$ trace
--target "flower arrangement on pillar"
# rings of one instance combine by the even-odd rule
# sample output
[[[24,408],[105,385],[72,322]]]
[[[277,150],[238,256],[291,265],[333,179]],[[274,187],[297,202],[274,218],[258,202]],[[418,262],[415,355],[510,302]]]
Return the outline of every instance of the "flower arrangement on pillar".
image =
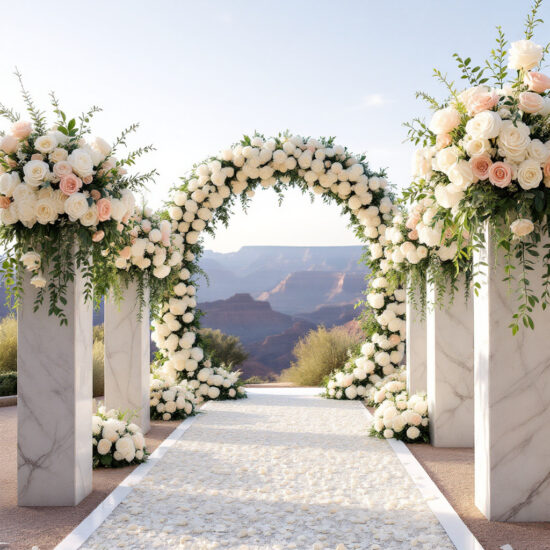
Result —
[[[409,140],[423,147],[416,152],[419,186],[413,185],[409,194],[414,197],[427,185],[434,190],[435,199],[445,212],[441,218],[443,229],[456,228],[458,246],[454,259],[456,267],[465,254],[472,259],[474,250],[484,246],[484,231],[487,221],[494,232],[494,244],[503,253],[505,278],[516,294],[517,308],[509,322],[514,334],[522,327],[534,328],[532,312],[537,307],[546,308],[550,303],[550,293],[546,291],[549,280],[550,250],[537,251],[540,241],[550,233],[548,215],[550,208],[550,99],[546,91],[550,88],[550,77],[537,71],[548,49],[532,41],[536,25],[541,22],[537,12],[541,2],[537,0],[527,19],[524,38],[509,45],[499,26],[497,43],[488,60],[477,65],[467,58],[454,54],[462,77],[470,86],[462,91],[439,70],[433,71],[436,77],[445,87],[449,96],[442,102],[424,93],[418,93],[434,112],[428,125],[418,118],[408,125]],[[531,282],[533,276],[542,277],[543,293],[534,293]],[[540,275],[533,273],[538,262],[545,266]]]
[[[128,415],[114,409],[106,410],[104,406],[99,406],[97,412],[92,418],[93,468],[116,468],[145,462],[149,455],[145,443],[145,439],[139,426],[126,420]]]
[[[51,101],[56,120],[48,126],[45,113],[38,108],[23,85],[21,75],[17,73],[30,121],[22,121],[14,110],[1,106],[0,115],[12,122],[11,129],[0,141],[0,242],[5,249],[6,258],[1,267],[1,273],[16,306],[23,292],[22,265],[34,274],[30,283],[38,288],[35,300],[35,308],[41,307],[47,296],[48,313],[60,318],[61,323],[67,322],[63,307],[67,285],[74,277],[75,269],[80,269],[86,281],[84,292],[86,300],[92,300],[92,282],[105,289],[110,281],[94,279],[92,263],[103,264],[105,242],[112,248],[122,244],[121,230],[133,212],[135,200],[132,192],[154,177],[154,171],[143,174],[127,175],[127,168],[135,163],[136,159],[151,150],[151,145],[132,152],[120,160],[114,155],[120,146],[126,146],[126,137],[137,129],[137,125],[129,126],[111,145],[101,138],[89,139],[91,118],[101,109],[93,107],[76,118],[70,118],[63,112],[55,95],[51,93]]]

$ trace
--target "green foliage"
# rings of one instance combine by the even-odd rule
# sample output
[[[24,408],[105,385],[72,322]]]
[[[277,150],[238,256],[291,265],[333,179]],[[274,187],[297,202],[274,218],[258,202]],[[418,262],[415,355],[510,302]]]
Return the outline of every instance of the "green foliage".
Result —
[[[351,333],[343,327],[336,327],[328,331],[323,325],[311,331],[296,344],[293,351],[296,361],[291,363],[291,367],[281,372],[280,381],[290,382],[300,386],[320,386],[325,378],[333,372],[342,368],[348,358],[348,350],[357,346],[360,340],[358,336]]]
[[[93,344],[93,348],[92,352],[93,356],[93,397],[99,397],[104,395],[104,344],[102,340],[96,340]]]
[[[17,394],[17,372],[4,372],[0,374],[0,396],[9,396]]]
[[[210,356],[214,364],[223,365],[226,369],[231,370],[241,364],[248,358],[248,354],[238,337],[226,334],[217,329],[204,328],[199,331],[204,349]]]
[[[17,371],[17,320],[12,316],[6,316],[0,323],[0,373],[15,372]]]

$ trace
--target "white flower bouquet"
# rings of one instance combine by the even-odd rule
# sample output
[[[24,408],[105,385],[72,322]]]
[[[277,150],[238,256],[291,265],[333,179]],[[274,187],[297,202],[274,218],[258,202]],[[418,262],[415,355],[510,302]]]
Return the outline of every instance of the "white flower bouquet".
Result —
[[[388,399],[392,399],[406,390],[406,381],[407,377],[405,368],[402,368],[394,373],[387,376],[375,384],[373,388],[370,391],[368,397],[368,403],[370,406],[377,407],[384,401]]]
[[[22,266],[34,273],[31,283],[40,289],[35,305],[40,306],[44,299],[44,288],[49,292],[49,314],[65,319],[63,311],[63,294],[68,282],[74,275],[74,259],[90,283],[86,285],[86,299],[92,299],[92,261],[102,263],[105,241],[112,247],[121,244],[121,230],[134,211],[135,200],[132,191],[153,177],[154,171],[141,175],[129,176],[125,168],[134,164],[137,157],[151,150],[149,146],[132,152],[123,160],[114,156],[119,146],[124,145],[127,135],[136,130],[137,124],[125,130],[112,145],[101,138],[90,139],[90,118],[101,109],[94,107],[76,119],[67,117],[55,96],[51,95],[53,109],[56,119],[53,124],[47,125],[45,114],[37,108],[21,82],[21,75],[17,72],[30,121],[22,121],[14,111],[0,105],[0,115],[11,121],[11,128],[0,140],[0,244],[5,248],[7,257],[2,266],[4,279],[9,283],[11,293],[17,298],[22,292]],[[93,280],[100,291],[104,291],[111,281]]]
[[[195,408],[196,400],[193,391],[188,387],[186,383],[172,384],[165,380],[157,377],[152,376],[150,387],[150,404],[151,418],[168,421],[171,420],[183,420],[188,417],[196,414]]]
[[[429,425],[427,413],[427,403],[425,394],[417,394],[409,397],[405,390],[381,402],[374,414],[370,435],[375,437],[388,439],[393,438],[411,443],[429,442]]]
[[[113,409],[107,411],[104,406],[100,406],[92,418],[93,454],[93,468],[116,468],[141,463],[147,460],[148,454],[145,444],[145,439],[141,430],[136,424],[128,422],[125,414]]]

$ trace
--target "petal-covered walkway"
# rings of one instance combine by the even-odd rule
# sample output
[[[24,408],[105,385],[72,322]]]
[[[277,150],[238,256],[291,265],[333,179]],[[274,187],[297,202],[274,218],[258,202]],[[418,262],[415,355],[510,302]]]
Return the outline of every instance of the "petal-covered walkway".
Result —
[[[93,549],[136,548],[174,548],[194,550],[217,548],[238,549],[371,549],[386,550],[411,548],[440,550],[455,548],[387,442],[368,438],[368,421],[361,403],[326,400],[311,395],[287,392],[250,393],[249,398],[235,402],[211,402],[206,410],[169,450],[160,461],[85,543],[83,548]]]

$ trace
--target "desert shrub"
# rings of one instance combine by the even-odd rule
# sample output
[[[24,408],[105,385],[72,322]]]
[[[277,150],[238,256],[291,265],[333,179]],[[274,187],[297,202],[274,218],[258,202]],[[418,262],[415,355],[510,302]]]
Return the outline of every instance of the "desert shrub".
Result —
[[[93,397],[104,396],[104,344],[102,340],[95,340],[93,346]]]
[[[334,371],[342,368],[348,357],[348,350],[358,344],[360,337],[356,332],[351,332],[344,327],[336,327],[328,331],[323,325],[313,330],[299,340],[292,351],[297,360],[291,363],[291,367],[281,373],[280,380],[303,386],[320,386],[324,378]]]
[[[229,370],[239,365],[248,358],[248,354],[240,340],[237,336],[229,335],[222,332],[218,329],[204,328],[200,330],[201,339],[205,348],[209,353],[211,358],[215,364],[222,364]]]
[[[8,316],[0,321],[0,373],[15,372],[17,371],[17,320],[12,316]]]
[[[8,396],[17,394],[17,372],[8,372],[4,373],[0,373],[0,396]]]

